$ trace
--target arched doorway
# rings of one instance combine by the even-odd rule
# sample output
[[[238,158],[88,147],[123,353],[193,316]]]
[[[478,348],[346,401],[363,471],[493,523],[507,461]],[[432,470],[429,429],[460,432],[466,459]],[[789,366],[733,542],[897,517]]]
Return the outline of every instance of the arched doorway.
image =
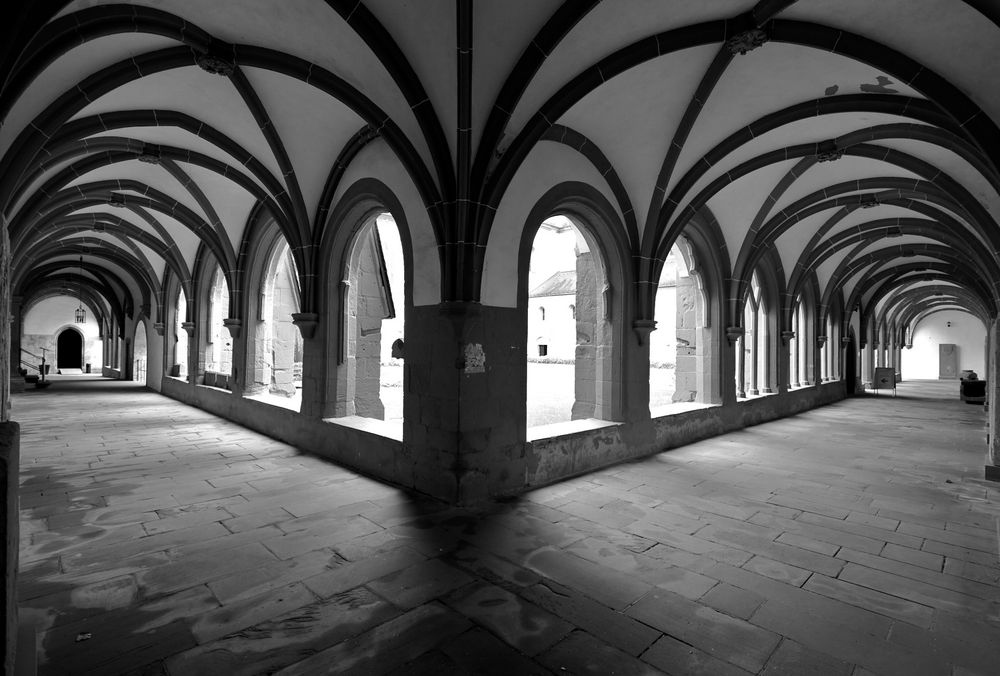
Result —
[[[853,328],[849,332],[848,336],[849,340],[846,344],[845,351],[844,374],[847,395],[855,395],[857,391],[857,345]]]
[[[83,341],[80,333],[76,329],[68,328],[60,332],[57,338],[57,369],[82,369],[82,363]]]

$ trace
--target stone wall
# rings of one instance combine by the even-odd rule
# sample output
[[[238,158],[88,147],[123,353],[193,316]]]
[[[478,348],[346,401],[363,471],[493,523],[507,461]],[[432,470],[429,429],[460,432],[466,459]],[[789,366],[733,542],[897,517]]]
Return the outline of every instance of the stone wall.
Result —
[[[753,425],[784,417],[843,399],[845,395],[842,383],[831,383],[790,394],[760,397],[733,405],[712,406],[662,417],[643,423],[615,423],[598,429],[582,431],[549,439],[535,440],[526,444],[524,482],[520,485],[511,485],[494,493],[518,493],[612,464],[643,457]]]
[[[413,480],[415,472],[401,441],[331,421],[309,418],[291,410],[244,398],[227,391],[188,383],[177,378],[164,378],[162,382],[162,394],[210,412],[318,456],[327,458],[363,473],[410,488],[422,490]]]
[[[18,615],[16,589],[18,562],[19,532],[18,491],[19,477],[19,425],[15,422],[5,421],[0,423],[0,491],[2,491],[2,514],[0,514],[0,539],[4,543],[3,560],[3,580],[2,602],[5,614],[5,631],[4,674],[13,674],[16,639],[18,628]],[[4,408],[8,404],[5,397]]]
[[[548,439],[526,442],[524,424],[527,381],[525,363],[527,319],[523,311],[513,308],[485,307],[475,303],[456,303],[407,309],[404,422],[401,440],[344,422],[325,420],[250,400],[229,393],[164,377],[162,392],[368,474],[452,502],[469,504],[499,496],[511,495],[613,463],[625,461],[837,401],[846,395],[842,381],[741,401],[733,401],[654,419],[639,403],[643,398],[643,351],[649,348],[632,339],[624,341],[624,364],[636,373],[624,377],[626,409],[620,422]],[[320,388],[307,388],[303,393],[303,411],[317,411]],[[308,340],[307,367],[311,358],[314,340]]]
[[[9,420],[10,403],[9,376],[15,365],[10,363],[10,317],[11,304],[9,278],[10,268],[9,243],[5,221],[0,223],[0,287],[0,347],[0,371],[9,375],[0,380],[0,513],[0,539],[3,543],[2,564],[3,589],[0,593],[4,616],[3,674],[15,674],[16,649],[18,630],[18,613],[16,592],[19,548],[19,503],[18,496],[19,474],[19,425]]]

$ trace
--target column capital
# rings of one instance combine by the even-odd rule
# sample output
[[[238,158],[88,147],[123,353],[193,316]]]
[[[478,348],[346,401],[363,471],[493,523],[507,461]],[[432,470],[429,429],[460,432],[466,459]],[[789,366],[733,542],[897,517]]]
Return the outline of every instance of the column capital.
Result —
[[[649,334],[656,329],[656,321],[647,319],[638,319],[633,321],[632,327],[637,337],[639,346],[641,346],[647,343]]]
[[[311,339],[314,335],[319,321],[319,317],[318,313],[305,312],[307,313],[292,313],[292,322],[299,330],[304,339]]]
[[[223,325],[228,331],[233,339],[237,339],[240,337],[242,325],[242,319],[236,318],[223,318]]]

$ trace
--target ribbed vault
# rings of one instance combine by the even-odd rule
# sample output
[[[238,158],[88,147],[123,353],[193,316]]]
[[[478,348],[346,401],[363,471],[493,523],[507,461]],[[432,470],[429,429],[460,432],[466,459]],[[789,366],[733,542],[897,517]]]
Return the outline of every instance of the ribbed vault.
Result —
[[[917,13],[908,1],[726,0],[707,2],[433,0],[429,2],[224,0],[220,2],[40,0],[6,11],[0,50],[0,205],[12,248],[12,293],[19,308],[71,289],[120,335],[144,319],[162,331],[179,290],[189,303],[180,320],[193,323],[206,304],[198,275],[218,264],[228,289],[227,326],[240,326],[258,294],[248,267],[261,231],[288,243],[296,272],[298,315],[318,317],[334,293],[326,243],[343,240],[358,195],[376,182],[386,199],[365,209],[394,208],[412,259],[410,299],[415,307],[462,302],[509,309],[518,305],[519,245],[550,194],[599,204],[627,284],[624,323],[639,330],[652,327],[655,291],[668,254],[681,235],[694,244],[722,329],[739,336],[753,273],[764,269],[779,309],[778,330],[789,337],[801,299],[811,299],[812,333],[822,336],[829,316],[842,336],[910,335],[916,323],[944,308],[960,308],[990,325],[1000,309],[1000,11],[984,0],[925,0]]]

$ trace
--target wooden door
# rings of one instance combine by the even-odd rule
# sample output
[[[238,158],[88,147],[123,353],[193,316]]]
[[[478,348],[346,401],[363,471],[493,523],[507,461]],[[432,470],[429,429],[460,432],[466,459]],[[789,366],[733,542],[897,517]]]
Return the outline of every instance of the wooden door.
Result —
[[[939,379],[956,379],[958,376],[958,347],[954,344],[939,344]]]

